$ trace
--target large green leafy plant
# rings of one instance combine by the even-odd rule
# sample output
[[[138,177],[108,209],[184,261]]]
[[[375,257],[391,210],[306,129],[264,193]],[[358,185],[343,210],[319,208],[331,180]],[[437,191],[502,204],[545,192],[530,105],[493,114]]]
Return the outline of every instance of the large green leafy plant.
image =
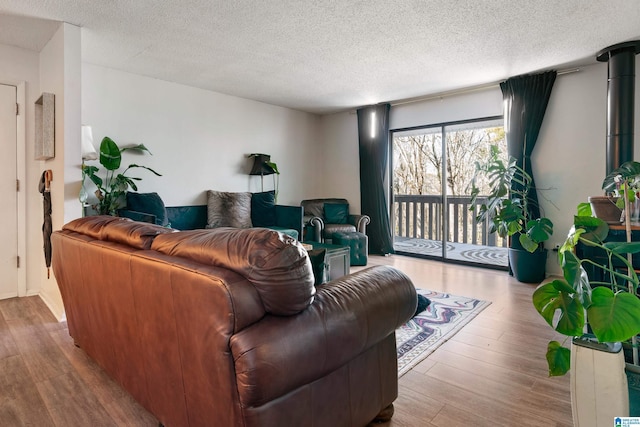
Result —
[[[574,224],[564,244],[559,250],[559,259],[564,277],[539,286],[533,294],[533,304],[548,324],[558,332],[569,337],[579,336],[584,334],[587,323],[593,333],[600,342],[615,342],[628,340],[640,333],[640,300],[635,294],[638,288],[638,277],[627,255],[640,252],[640,242],[604,242],[608,234],[608,226],[605,221],[591,216],[589,204],[581,204],[574,219]],[[557,341],[551,341],[548,345],[546,356],[551,376],[564,375],[570,369],[570,350]],[[599,263],[591,259],[580,259],[576,254],[576,246],[580,243],[600,249],[605,256],[607,263]],[[606,282],[590,281],[583,265],[592,264],[603,271]]]
[[[120,148],[110,137],[104,137],[100,146],[100,154],[99,161],[106,171],[102,174],[99,168],[93,165],[83,165],[83,183],[86,176],[96,185],[97,189],[95,193],[98,199],[98,203],[93,206],[99,214],[108,215],[115,215],[117,211],[123,203],[124,197],[129,188],[137,191],[136,181],[142,180],[138,177],[129,176],[128,173],[131,169],[140,168],[148,170],[157,176],[162,175],[148,167],[135,164],[131,164],[121,172],[117,172],[121,165],[122,157],[122,153],[126,151],[136,152],[142,154],[146,153],[152,154],[143,144]]]
[[[548,217],[532,218],[530,212],[528,195],[530,191],[536,191],[532,186],[533,179],[525,170],[517,165],[516,159],[511,158],[506,162],[501,159],[499,147],[493,145],[486,163],[476,162],[476,172],[472,181],[471,196],[471,210],[475,209],[478,200],[486,197],[486,201],[480,204],[476,217],[478,224],[489,220],[489,232],[495,232],[503,238],[516,235],[523,248],[530,252],[536,251],[553,234],[553,223]],[[481,190],[476,183],[481,174],[487,179],[489,186],[489,191],[487,195],[480,194]]]

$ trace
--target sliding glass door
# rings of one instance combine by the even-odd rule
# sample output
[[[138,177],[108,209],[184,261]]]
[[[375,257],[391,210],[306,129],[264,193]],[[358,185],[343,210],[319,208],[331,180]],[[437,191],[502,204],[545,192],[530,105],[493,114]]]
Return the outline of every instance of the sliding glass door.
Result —
[[[488,234],[488,224],[476,224],[470,202],[470,186],[475,170],[475,164],[486,159],[491,145],[499,145],[506,157],[506,146],[501,117],[481,120],[442,124],[433,126],[392,131],[393,210],[391,215],[394,229],[394,248],[395,252],[425,257],[434,257],[458,262],[480,264],[502,268],[507,267],[506,244],[494,234]]]

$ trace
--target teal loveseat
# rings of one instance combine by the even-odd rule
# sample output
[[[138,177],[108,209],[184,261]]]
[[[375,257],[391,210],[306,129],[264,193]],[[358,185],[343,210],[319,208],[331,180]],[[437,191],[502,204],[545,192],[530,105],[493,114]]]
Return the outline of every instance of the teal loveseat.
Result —
[[[191,230],[207,228],[209,218],[208,205],[176,206],[165,207],[162,201],[156,193],[127,193],[127,207],[118,211],[118,215],[138,221],[151,223],[170,227],[179,230]],[[271,201],[273,196],[272,192],[265,192],[253,194],[260,203],[252,203],[251,216],[251,222],[255,226],[273,229],[289,235],[297,239],[301,239],[303,226],[303,208],[299,206],[278,205]]]

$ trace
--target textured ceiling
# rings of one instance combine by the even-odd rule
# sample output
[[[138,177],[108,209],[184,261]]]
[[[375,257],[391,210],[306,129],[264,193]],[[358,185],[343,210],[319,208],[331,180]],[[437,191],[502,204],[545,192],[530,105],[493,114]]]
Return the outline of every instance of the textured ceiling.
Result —
[[[595,52],[610,45],[640,38],[640,2],[636,0],[455,0],[367,0],[363,1],[311,0],[236,1],[202,0],[167,1],[147,0],[0,0],[0,43],[38,51],[50,38],[56,26],[54,21],[63,21],[82,27],[82,57],[85,62],[310,112],[325,113],[380,102],[407,99],[491,83],[516,75],[550,68],[595,63]]]

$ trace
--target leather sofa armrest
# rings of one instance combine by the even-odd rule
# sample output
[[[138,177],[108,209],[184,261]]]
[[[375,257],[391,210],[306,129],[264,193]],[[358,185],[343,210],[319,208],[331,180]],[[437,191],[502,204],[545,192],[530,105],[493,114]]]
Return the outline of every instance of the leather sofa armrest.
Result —
[[[349,223],[353,224],[356,228],[357,231],[361,233],[366,234],[366,227],[370,222],[370,217],[367,215],[349,215]]]
[[[118,216],[131,219],[135,221],[144,222],[153,224],[160,225],[156,215],[148,213],[141,212],[125,209],[118,209]]]
[[[297,230],[299,238],[302,238],[303,232],[303,209],[301,206],[275,205],[276,219],[276,226],[286,228]]]
[[[322,218],[315,216],[311,217],[307,223],[312,231],[313,235],[311,237],[312,240],[316,242],[322,242],[322,236],[324,228],[324,222]]]
[[[317,287],[315,301],[306,309],[296,315],[287,317],[267,315],[260,321],[232,336],[230,345],[235,363],[236,372],[243,372],[237,378],[241,404],[248,406],[258,406],[314,381],[343,366],[349,361],[386,338],[414,315],[417,304],[416,290],[410,279],[400,271],[388,266],[376,266],[341,278]]]

